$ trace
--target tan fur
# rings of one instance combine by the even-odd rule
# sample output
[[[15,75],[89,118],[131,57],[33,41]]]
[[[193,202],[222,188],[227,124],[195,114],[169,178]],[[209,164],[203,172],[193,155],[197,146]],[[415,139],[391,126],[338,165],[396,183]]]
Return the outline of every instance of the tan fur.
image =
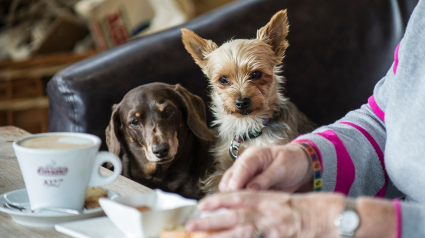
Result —
[[[172,136],[168,136],[164,137],[164,135],[166,135],[170,133],[167,131],[163,131],[158,127],[154,129],[151,137],[145,138],[146,142],[146,147],[142,147],[145,152],[146,158],[151,162],[156,162],[161,161],[154,154],[152,150],[154,144],[168,143],[170,147],[168,154],[172,157],[173,157],[177,154],[179,142],[177,138],[177,133],[176,133]]]
[[[292,104],[283,94],[284,77],[280,76],[281,71],[281,63],[285,51],[289,45],[286,39],[289,28],[285,9],[275,14],[267,25],[257,31],[257,38],[252,40],[240,39],[228,41],[219,47],[212,41],[203,39],[190,30],[182,29],[182,36],[185,47],[209,79],[212,101],[211,108],[215,117],[213,124],[218,128],[219,136],[217,144],[213,149],[215,157],[215,172],[208,177],[203,183],[203,189],[208,193],[218,192],[218,185],[224,172],[234,163],[229,154],[229,147],[234,135],[241,137],[248,134],[249,128],[261,129],[263,120],[271,116],[270,121],[262,131],[262,135],[254,139],[249,139],[243,142],[240,147],[240,154],[246,148],[254,145],[259,146],[282,145],[287,143],[294,139],[301,133],[305,133],[314,129],[313,123]],[[241,114],[235,103],[236,99],[249,98],[251,102],[249,108],[250,113],[246,115]],[[250,77],[254,71],[262,72],[262,77],[254,80]],[[230,85],[221,85],[219,79],[225,76]]]
[[[157,165],[157,163],[150,162],[148,163],[142,167],[142,170],[144,174],[148,175],[152,175],[157,172],[158,163]]]
[[[194,33],[194,32],[187,29],[181,29],[183,33],[187,35],[188,37],[183,38],[183,42],[185,46],[185,47],[195,60],[196,63],[200,65],[204,61],[205,57],[205,54],[212,51],[217,48],[216,44],[210,40],[205,40],[200,37]]]

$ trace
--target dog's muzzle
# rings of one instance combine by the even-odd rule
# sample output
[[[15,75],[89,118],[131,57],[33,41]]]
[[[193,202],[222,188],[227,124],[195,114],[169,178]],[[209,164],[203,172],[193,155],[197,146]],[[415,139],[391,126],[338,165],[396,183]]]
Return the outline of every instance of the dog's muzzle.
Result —
[[[168,155],[170,147],[169,148],[169,144],[165,143],[161,144],[157,144],[153,145],[152,150],[153,153],[157,158],[162,159],[166,157]]]
[[[245,110],[245,109],[249,108],[249,107],[251,103],[251,102],[250,98],[245,98],[241,99],[236,99],[235,104],[236,107],[241,110]]]
[[[249,110],[239,110],[239,114],[244,115],[248,115],[253,111]]]

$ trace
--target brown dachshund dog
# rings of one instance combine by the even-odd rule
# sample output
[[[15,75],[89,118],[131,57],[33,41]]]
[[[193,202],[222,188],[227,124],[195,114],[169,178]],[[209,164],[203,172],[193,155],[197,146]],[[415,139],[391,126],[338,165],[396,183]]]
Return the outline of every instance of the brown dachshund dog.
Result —
[[[192,94],[180,85],[170,85],[162,83],[150,83],[133,89],[126,94],[120,103],[114,105],[110,123],[106,130],[106,141],[110,152],[115,154],[122,159],[123,167],[123,175],[150,188],[158,188],[165,191],[174,192],[188,198],[200,199],[204,195],[200,189],[199,181],[205,179],[208,169],[212,168],[213,158],[209,151],[215,140],[216,136],[214,130],[209,129],[206,124],[206,117],[205,106],[201,98]]]

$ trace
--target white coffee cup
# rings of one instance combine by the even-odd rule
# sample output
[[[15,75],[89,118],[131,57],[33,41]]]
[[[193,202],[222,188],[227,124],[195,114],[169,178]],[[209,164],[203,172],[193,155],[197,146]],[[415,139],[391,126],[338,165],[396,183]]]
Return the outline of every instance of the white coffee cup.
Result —
[[[99,152],[101,141],[97,136],[83,133],[61,133],[44,133],[27,136],[19,139],[13,142],[13,146],[24,180],[32,210],[35,210],[47,207],[56,207],[73,209],[81,211],[83,210],[86,188],[90,187],[103,186],[111,183],[116,180],[121,173],[122,168],[120,159],[116,156],[108,152]],[[40,139],[45,139],[51,136],[64,136],[59,139],[61,144],[65,143],[71,145],[76,145],[83,144],[82,147],[61,149],[55,148],[32,148],[21,145],[36,138]],[[100,173],[100,166],[107,162],[113,163],[114,169],[113,174],[107,177],[103,177]]]

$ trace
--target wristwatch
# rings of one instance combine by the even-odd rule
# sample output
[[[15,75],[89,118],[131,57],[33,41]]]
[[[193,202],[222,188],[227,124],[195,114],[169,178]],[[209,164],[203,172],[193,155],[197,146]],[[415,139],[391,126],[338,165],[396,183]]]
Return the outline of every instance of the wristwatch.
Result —
[[[347,198],[345,204],[345,209],[334,221],[334,223],[338,230],[338,232],[342,238],[353,238],[354,236],[355,230],[358,228],[360,221],[359,217],[356,211],[356,204],[354,199]]]

